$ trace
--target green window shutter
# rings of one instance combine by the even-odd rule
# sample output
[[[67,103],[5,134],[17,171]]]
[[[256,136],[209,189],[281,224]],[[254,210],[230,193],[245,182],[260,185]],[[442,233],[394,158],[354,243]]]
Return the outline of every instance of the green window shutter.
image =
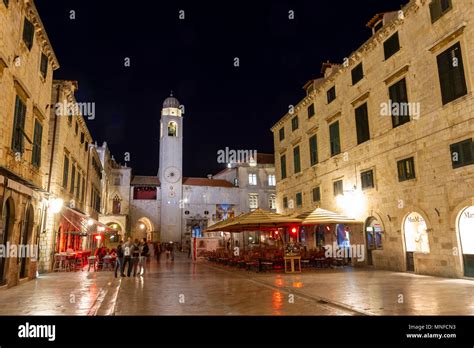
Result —
[[[40,124],[38,120],[35,120],[34,134],[33,141],[32,162],[33,166],[40,167],[41,163],[41,154],[42,132],[42,127],[41,122]]]
[[[284,155],[280,157],[281,169],[281,179],[285,179],[287,177],[286,166],[286,156]]]
[[[16,152],[23,153],[24,151],[24,129],[26,114],[26,106],[23,102],[19,96],[16,96],[14,119],[12,139],[12,150]]]
[[[458,42],[437,56],[438,71],[443,105],[448,103],[466,94],[467,90],[466,82],[464,73],[463,62],[460,44]]]
[[[67,188],[68,179],[69,167],[69,159],[66,155],[64,158],[63,171],[63,188]]]
[[[311,166],[312,166],[318,163],[318,158],[317,141],[317,137],[318,136],[314,135],[309,139],[310,155],[310,160]]]
[[[338,155],[341,151],[340,144],[339,127],[339,123],[338,121],[330,125],[330,144],[331,156]]]
[[[365,103],[359,107],[355,110],[356,126],[357,140],[358,144],[360,144],[370,139],[369,123],[368,119],[368,115],[367,104]]]
[[[34,32],[34,25],[25,17],[24,21],[23,36],[23,40],[29,50],[31,50],[32,46],[33,46]]]
[[[386,60],[399,51],[400,47],[399,40],[398,32],[394,34],[384,42],[383,47],[384,45],[384,54],[385,60]]]
[[[298,146],[293,149],[294,165],[294,173],[298,173],[301,171],[300,156],[300,150],[299,146]]]

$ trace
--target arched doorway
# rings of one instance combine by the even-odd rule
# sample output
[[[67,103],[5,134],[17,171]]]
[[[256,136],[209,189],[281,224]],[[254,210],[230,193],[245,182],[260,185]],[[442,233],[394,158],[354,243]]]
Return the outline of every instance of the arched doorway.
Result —
[[[114,222],[110,222],[106,224],[109,228],[113,230],[113,231],[108,232],[105,237],[106,239],[106,243],[107,247],[112,248],[116,248],[118,245],[119,241],[123,239],[123,234],[121,226],[118,223]]]
[[[430,252],[427,227],[425,219],[418,212],[412,212],[406,216],[403,223],[403,228],[404,234],[405,244],[407,271],[411,272],[415,272],[414,261],[414,252],[419,252],[428,253]]]
[[[365,227],[365,235],[367,250],[367,265],[373,265],[373,261],[372,254],[373,250],[379,250],[383,249],[382,238],[383,232],[383,228],[381,224],[376,217],[371,216],[366,220]]]
[[[20,239],[20,246],[23,246],[25,251],[30,248],[25,246],[31,244],[33,232],[34,218],[34,211],[32,206],[29,203],[26,211],[25,218],[22,224],[22,231]],[[28,255],[18,255],[20,258],[20,278],[28,277],[29,259]]]
[[[12,198],[9,198],[5,203],[2,212],[2,218],[0,227],[0,244],[5,245],[9,240],[10,236],[13,229],[15,218],[14,203]],[[5,257],[0,257],[0,285],[3,285],[7,283],[8,263],[8,259]]]
[[[461,247],[461,251],[463,260],[464,268],[464,275],[468,277],[474,277],[474,206],[469,206],[461,211],[459,215],[457,223]]]

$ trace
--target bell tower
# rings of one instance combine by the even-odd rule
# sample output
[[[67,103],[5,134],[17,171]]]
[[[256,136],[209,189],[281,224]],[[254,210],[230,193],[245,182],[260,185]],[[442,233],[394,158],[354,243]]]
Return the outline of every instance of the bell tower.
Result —
[[[161,229],[160,234],[162,243],[172,241],[176,242],[181,241],[182,215],[180,205],[182,198],[182,170],[183,122],[182,111],[178,100],[171,93],[170,97],[166,98],[163,104],[161,113],[160,130],[160,144],[159,167],[158,175],[161,185]]]

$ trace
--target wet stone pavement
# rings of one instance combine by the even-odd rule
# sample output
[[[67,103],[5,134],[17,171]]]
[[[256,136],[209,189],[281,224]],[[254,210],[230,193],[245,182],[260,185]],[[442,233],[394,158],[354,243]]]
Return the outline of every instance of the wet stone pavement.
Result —
[[[96,272],[54,273],[42,275],[37,279],[9,289],[0,289],[0,315],[474,315],[474,280],[450,279],[367,269],[354,269],[350,268],[306,271],[301,274],[290,275],[281,273],[257,273],[204,263],[192,263],[184,256],[178,254],[174,262],[162,257],[159,263],[152,259],[145,275],[137,277],[114,278],[112,271]]]

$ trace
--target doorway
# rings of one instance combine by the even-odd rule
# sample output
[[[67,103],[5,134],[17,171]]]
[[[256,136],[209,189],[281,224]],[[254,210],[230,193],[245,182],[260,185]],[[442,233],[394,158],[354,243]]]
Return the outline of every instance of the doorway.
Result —
[[[365,228],[365,233],[367,249],[367,265],[372,266],[373,264],[373,256],[372,254],[373,250],[382,250],[382,238],[383,230],[381,225],[377,218],[373,217],[369,217],[366,221]]]
[[[462,252],[462,260],[464,267],[464,276],[469,277],[474,277],[474,206],[471,206],[464,209],[460,214],[458,220],[458,229],[459,233]]]
[[[14,208],[13,201],[10,197],[5,203],[2,212],[2,223],[0,226],[0,243],[5,246],[8,241],[13,228],[14,218]],[[4,285],[7,283],[8,263],[8,259],[4,257],[0,258],[0,285]]]
[[[24,247],[20,250],[25,250],[25,253],[29,248],[29,244],[31,244],[32,239],[33,229],[34,213],[31,204],[29,204],[26,212],[25,219],[22,226],[22,231],[20,239],[20,247]],[[29,255],[17,255],[20,259],[20,279],[28,277],[29,259]]]
[[[428,236],[427,227],[426,223],[424,219],[418,212],[413,212],[407,215],[403,223],[403,228],[405,240],[406,264],[406,270],[409,272],[415,272],[414,252],[430,253]]]

